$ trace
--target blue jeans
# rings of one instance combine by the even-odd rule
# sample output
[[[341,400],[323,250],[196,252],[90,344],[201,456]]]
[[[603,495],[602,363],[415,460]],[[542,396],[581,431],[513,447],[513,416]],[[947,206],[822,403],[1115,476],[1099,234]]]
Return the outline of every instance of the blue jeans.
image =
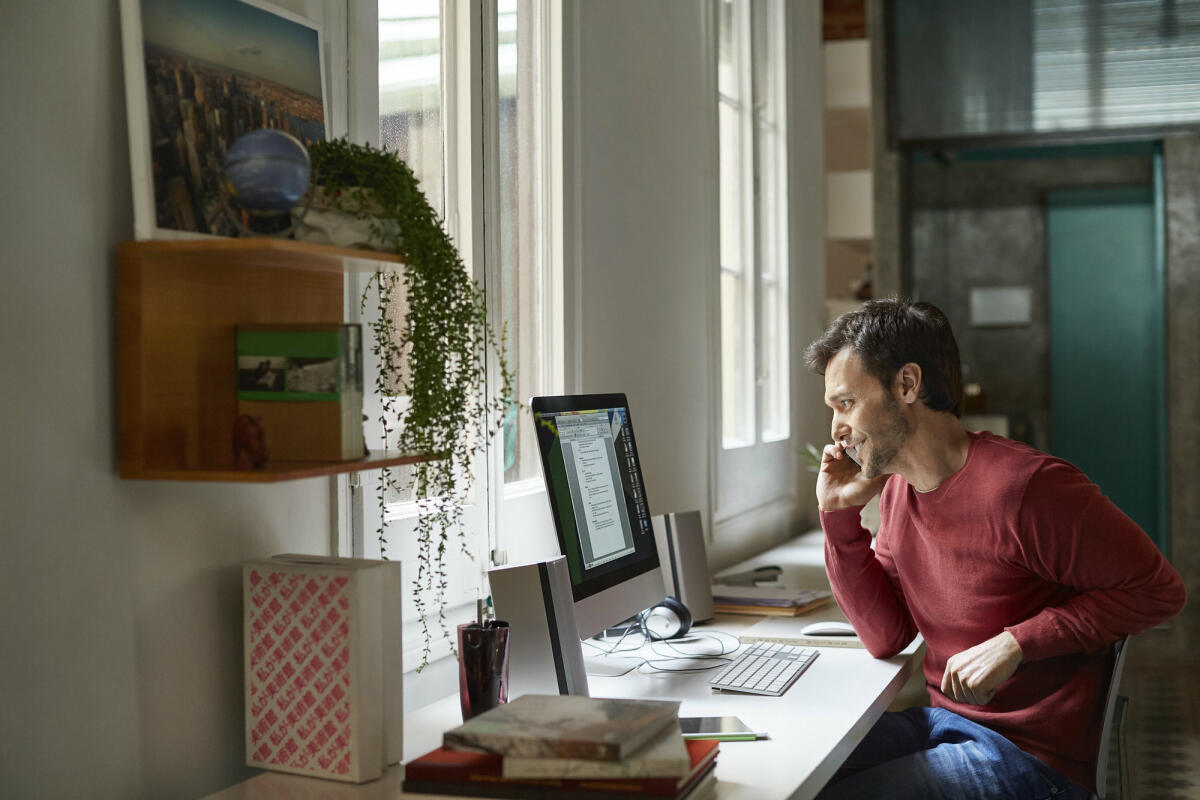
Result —
[[[818,800],[877,798],[924,800],[1009,799],[1034,800],[1083,800],[1091,794],[994,731],[944,709],[923,707],[885,713],[818,796]]]

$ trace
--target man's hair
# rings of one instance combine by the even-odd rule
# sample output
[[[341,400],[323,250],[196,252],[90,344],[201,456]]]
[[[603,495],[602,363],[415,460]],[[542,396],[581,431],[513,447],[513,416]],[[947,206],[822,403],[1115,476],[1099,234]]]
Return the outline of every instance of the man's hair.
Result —
[[[839,315],[821,337],[809,345],[805,353],[806,364],[817,373],[823,375],[830,360],[848,346],[860,359],[868,373],[876,377],[889,393],[898,370],[910,361],[920,366],[922,373],[921,399],[931,410],[946,411],[960,417],[963,403],[961,367],[957,345],[948,320],[940,309],[928,302],[911,302],[901,298],[885,298],[867,302],[859,309]]]

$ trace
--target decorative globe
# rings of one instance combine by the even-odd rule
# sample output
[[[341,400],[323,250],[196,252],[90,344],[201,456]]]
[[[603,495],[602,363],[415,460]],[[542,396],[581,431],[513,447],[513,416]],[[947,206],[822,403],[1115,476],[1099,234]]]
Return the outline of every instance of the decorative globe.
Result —
[[[230,194],[239,206],[250,211],[267,212],[285,212],[295,206],[307,190],[310,176],[310,163],[306,147],[295,137],[282,131],[271,129],[261,129],[246,134],[238,138],[227,151],[224,161],[224,171]]]

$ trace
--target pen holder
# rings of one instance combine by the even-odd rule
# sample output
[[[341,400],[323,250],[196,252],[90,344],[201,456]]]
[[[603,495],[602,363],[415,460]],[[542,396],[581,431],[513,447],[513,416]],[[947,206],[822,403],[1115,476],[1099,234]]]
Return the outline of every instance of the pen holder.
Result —
[[[506,702],[508,691],[508,644],[509,626],[506,621],[490,620],[483,624],[476,622],[457,625],[457,635],[459,662],[460,699],[463,721]]]

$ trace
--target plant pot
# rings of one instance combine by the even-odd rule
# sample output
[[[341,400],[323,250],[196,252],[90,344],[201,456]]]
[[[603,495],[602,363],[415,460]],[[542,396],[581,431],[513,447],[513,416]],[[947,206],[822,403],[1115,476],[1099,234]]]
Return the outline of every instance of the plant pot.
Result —
[[[362,217],[333,206],[323,188],[317,186],[310,190],[311,198],[306,210],[304,206],[298,206],[292,209],[292,217],[295,225],[294,236],[296,240],[360,249],[379,250],[377,240],[372,231],[372,224],[382,225],[387,230],[394,230],[396,223],[390,220],[382,221],[370,216]],[[360,190],[350,204],[352,208],[360,208],[369,215],[375,206],[370,190]]]
[[[380,221],[377,216],[359,216],[343,208],[360,209],[368,215],[377,214],[379,208],[371,191],[363,189],[352,190],[349,200],[340,197],[339,207],[334,207],[323,186],[313,186],[305,199],[308,204],[293,208],[294,238],[301,241],[367,250],[382,251],[372,230],[373,223],[383,226],[384,232],[394,231],[398,224],[393,220]],[[408,312],[407,298],[402,282],[394,291],[392,301],[385,312],[397,329],[405,323]],[[411,379],[411,368],[406,354],[399,366],[386,381],[385,392],[399,394]],[[393,272],[403,269],[402,265],[391,265],[386,271]]]

